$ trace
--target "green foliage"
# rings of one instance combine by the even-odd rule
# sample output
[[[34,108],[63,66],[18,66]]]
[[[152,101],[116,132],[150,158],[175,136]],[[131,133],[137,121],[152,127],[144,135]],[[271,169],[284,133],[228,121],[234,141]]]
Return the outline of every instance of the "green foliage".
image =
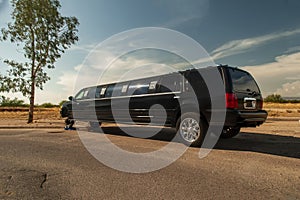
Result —
[[[280,96],[282,95],[277,94],[273,94],[268,96],[263,100],[266,102],[279,103],[283,103],[284,101],[284,99]]]
[[[18,47],[22,47],[24,56],[27,61],[22,62],[6,59],[3,61],[10,67],[7,71],[7,75],[0,76],[0,91],[20,92],[25,96],[30,98],[30,104],[29,121],[32,121],[33,117],[33,111],[35,91],[35,87],[42,89],[44,84],[50,79],[45,69],[51,69],[55,68],[55,63],[68,48],[78,40],[77,32],[79,23],[77,17],[64,17],[60,14],[59,10],[61,6],[58,0],[11,0],[13,10],[12,15],[12,22],[7,23],[7,28],[2,28],[1,31],[0,40],[7,41],[17,44]]]
[[[11,99],[7,97],[3,96],[1,96],[0,99],[0,103],[1,107],[27,107],[28,105],[23,102],[25,101],[21,100],[17,99],[18,98]]]
[[[287,102],[292,103],[300,103],[300,100],[287,100]]]
[[[47,108],[52,108],[57,107],[59,106],[48,102],[46,103],[44,103],[38,106],[38,107]]]
[[[300,101],[298,100],[286,100],[281,97],[281,95],[277,94],[273,94],[268,96],[264,99],[265,102],[276,103],[300,103]]]
[[[41,0],[37,1],[29,0],[11,0],[14,9],[12,13],[13,22],[8,23],[7,29],[3,28],[1,29],[2,35],[1,39],[9,41],[23,47],[24,57],[29,61],[22,63],[7,59],[3,61],[11,67],[8,71],[8,76],[2,77],[5,87],[2,87],[5,91],[20,92],[25,96],[30,96],[32,91],[32,84],[38,88],[43,89],[43,84],[47,82],[50,78],[44,70],[45,67],[51,69],[55,67],[54,64],[58,58],[60,58],[62,53],[78,40],[77,33],[78,20],[74,17],[63,17],[58,11],[61,6],[58,0]]]

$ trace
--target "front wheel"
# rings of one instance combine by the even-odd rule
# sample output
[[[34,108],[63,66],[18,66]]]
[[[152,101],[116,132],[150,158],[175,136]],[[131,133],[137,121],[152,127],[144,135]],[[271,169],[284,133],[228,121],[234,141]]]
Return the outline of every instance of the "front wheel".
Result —
[[[196,113],[190,112],[189,112],[182,115],[181,116],[177,121],[176,127],[177,131],[177,134],[181,142],[189,146],[201,146],[207,130],[207,126],[206,123],[201,120],[200,115]]]
[[[231,138],[237,135],[240,131],[240,127],[224,127],[221,134],[221,138]]]

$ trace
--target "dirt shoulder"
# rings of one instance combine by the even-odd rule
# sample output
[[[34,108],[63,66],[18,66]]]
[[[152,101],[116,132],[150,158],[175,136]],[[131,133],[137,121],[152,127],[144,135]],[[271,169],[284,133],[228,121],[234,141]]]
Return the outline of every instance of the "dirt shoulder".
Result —
[[[268,112],[268,116],[271,117],[285,118],[286,117],[295,117],[300,119],[300,103],[264,103],[264,109]]]
[[[28,114],[28,110],[25,108],[12,108],[8,109],[0,109],[0,128],[63,128],[64,126],[64,119],[60,117],[60,115],[59,108],[36,108],[34,112],[34,119],[33,123],[29,124],[27,122]]]

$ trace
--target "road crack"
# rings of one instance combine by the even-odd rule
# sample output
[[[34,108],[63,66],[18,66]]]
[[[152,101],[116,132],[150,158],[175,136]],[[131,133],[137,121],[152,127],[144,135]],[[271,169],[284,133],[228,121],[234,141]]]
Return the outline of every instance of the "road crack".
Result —
[[[44,185],[48,179],[48,174],[46,173],[41,176],[43,176],[43,180],[40,186],[40,188],[42,188],[43,190]]]

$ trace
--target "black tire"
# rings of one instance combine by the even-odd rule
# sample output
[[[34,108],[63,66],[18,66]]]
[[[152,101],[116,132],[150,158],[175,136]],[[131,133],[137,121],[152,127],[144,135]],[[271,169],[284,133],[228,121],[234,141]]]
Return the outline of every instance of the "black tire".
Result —
[[[231,138],[239,134],[240,130],[240,127],[224,127],[220,137],[223,138]]]
[[[188,112],[181,115],[181,117],[177,120],[176,127],[176,136],[179,140],[182,144],[183,143],[188,146],[197,146],[197,147],[201,146],[207,131],[207,126],[205,122],[201,119],[199,114],[192,112]]]

